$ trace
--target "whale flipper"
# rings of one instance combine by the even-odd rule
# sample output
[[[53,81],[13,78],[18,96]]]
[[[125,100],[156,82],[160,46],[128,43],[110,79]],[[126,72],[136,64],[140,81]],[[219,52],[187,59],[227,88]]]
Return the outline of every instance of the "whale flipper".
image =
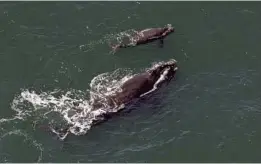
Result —
[[[159,47],[162,48],[163,48],[164,44],[164,40],[162,39],[160,39],[159,42]]]

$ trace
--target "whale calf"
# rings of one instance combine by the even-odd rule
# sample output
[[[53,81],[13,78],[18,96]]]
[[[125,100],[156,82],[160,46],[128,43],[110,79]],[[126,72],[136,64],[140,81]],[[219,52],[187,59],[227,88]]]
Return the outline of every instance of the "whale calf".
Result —
[[[157,28],[149,28],[136,32],[137,33],[133,36],[129,36],[130,42],[131,43],[124,43],[123,41],[118,44],[112,46],[113,53],[114,52],[116,52],[119,48],[123,48],[132,47],[143,44],[147,44],[148,43],[156,40],[160,40],[161,45],[163,45],[163,39],[168,35],[173,32],[174,32],[174,29],[171,24],[167,24],[165,27]]]

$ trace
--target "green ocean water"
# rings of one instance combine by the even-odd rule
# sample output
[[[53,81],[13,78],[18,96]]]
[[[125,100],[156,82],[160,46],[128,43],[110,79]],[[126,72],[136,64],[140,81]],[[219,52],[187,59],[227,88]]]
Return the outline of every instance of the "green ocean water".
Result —
[[[261,140],[261,94],[260,89],[261,79],[260,74],[261,66],[260,62],[261,20],[260,2],[145,2],[0,2],[0,162],[260,162]],[[33,111],[31,116],[23,120],[17,118],[16,108],[12,106],[19,95],[27,90],[32,90],[40,94],[58,89],[62,91],[73,90],[85,92],[89,87],[91,80],[99,74],[125,68],[138,72],[150,67],[153,62],[168,60],[172,58],[177,59],[179,69],[174,80],[137,106],[133,111],[123,116],[116,117],[101,125],[93,128],[84,136],[70,136],[64,141],[60,141],[50,132],[35,125],[39,111]],[[123,49],[112,55],[108,43],[117,34],[123,31],[134,29],[143,29],[153,27],[161,27],[167,24],[172,24],[176,31],[165,39],[164,47],[160,49],[157,42],[132,48]],[[24,113],[32,108],[29,103],[21,104]]]

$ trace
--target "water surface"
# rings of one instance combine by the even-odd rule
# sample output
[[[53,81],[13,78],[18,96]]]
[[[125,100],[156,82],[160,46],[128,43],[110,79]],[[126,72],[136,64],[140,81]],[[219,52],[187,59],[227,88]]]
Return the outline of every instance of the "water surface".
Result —
[[[0,162],[7,162],[260,162],[261,138],[260,124],[261,114],[260,74],[260,58],[261,19],[260,2],[1,2],[0,7],[0,108]],[[136,73],[150,66],[153,62],[167,60],[174,57],[178,62],[179,70],[175,79],[168,86],[163,88],[146,100],[138,104],[132,112],[126,115],[117,117],[105,123],[90,130],[86,136],[69,136],[65,141],[61,142],[52,134],[34,125],[37,118],[37,113],[25,120],[13,119],[17,114],[12,107],[13,100],[25,90],[33,90],[39,93],[51,91],[58,89],[64,91],[72,89],[84,92],[89,88],[90,81],[96,76],[105,72],[111,72],[118,68],[129,68]],[[110,54],[108,43],[111,37],[123,31],[134,29],[163,26],[169,23],[175,27],[176,32],[166,38],[164,48],[159,48],[157,42],[142,46],[121,50],[114,55]],[[30,108],[30,104],[23,104],[25,111]]]

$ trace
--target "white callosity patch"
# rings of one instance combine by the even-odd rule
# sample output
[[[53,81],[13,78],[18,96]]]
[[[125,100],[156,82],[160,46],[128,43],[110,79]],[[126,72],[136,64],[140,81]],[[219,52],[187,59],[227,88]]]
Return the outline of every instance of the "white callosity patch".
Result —
[[[153,88],[149,91],[141,95],[140,97],[144,96],[156,90],[157,90],[158,86],[158,84],[166,80],[167,76],[167,75],[169,72],[170,68],[165,69],[164,71],[156,82],[153,86]]]

